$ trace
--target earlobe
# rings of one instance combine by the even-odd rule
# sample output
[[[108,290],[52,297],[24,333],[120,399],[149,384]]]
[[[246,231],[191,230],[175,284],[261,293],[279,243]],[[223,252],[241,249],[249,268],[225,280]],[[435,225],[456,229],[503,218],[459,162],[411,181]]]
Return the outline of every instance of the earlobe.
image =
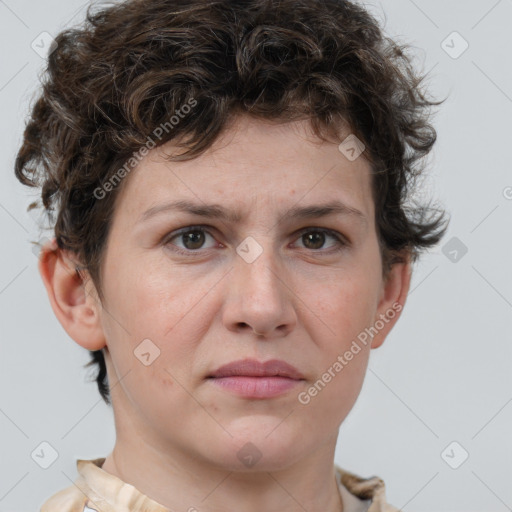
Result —
[[[81,346],[92,351],[102,349],[106,344],[100,318],[101,304],[97,298],[87,291],[81,276],[76,269],[76,265],[70,257],[52,242],[43,247],[40,254],[38,268],[48,295],[52,308],[57,318],[70,337]]]
[[[395,324],[400,316],[404,306],[410,286],[412,266],[408,255],[403,263],[395,263],[390,270],[385,281],[384,281],[380,300],[378,305],[374,328],[377,333],[373,336],[371,347],[376,348],[380,347]]]

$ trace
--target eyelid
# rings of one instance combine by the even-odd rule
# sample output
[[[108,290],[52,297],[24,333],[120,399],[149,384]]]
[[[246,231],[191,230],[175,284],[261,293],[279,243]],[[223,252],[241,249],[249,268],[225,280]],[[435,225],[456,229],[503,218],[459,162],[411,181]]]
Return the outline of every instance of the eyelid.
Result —
[[[309,227],[303,228],[295,233],[299,238],[303,234],[309,232],[322,232],[337,239],[340,243],[347,246],[351,244],[350,240],[343,234],[335,230],[323,227],[307,226]]]
[[[304,233],[313,232],[321,232],[332,237],[336,240],[338,247],[328,249],[308,250],[311,252],[321,254],[321,253],[328,254],[345,248],[351,245],[350,240],[343,234],[335,230],[329,228],[317,226],[309,226],[302,228],[294,233],[294,240],[299,239]],[[209,231],[217,231],[214,227],[207,225],[189,225],[166,234],[162,239],[162,245],[166,246],[172,242],[169,242],[173,239],[189,232],[197,231],[201,231],[206,233],[215,239],[215,236]],[[199,254],[201,251],[210,250],[206,249],[188,250],[175,246],[174,251],[180,254],[186,254],[190,255],[195,254]]]
[[[202,231],[208,234],[213,238],[216,237],[209,231],[211,230],[216,231],[212,226],[204,225],[188,225],[190,226],[183,227],[166,234],[162,239],[161,244],[165,245],[169,244],[171,240],[189,232],[198,231]],[[198,252],[202,249],[199,249],[195,251],[189,250],[185,252],[189,253]],[[183,252],[185,250],[180,250]]]

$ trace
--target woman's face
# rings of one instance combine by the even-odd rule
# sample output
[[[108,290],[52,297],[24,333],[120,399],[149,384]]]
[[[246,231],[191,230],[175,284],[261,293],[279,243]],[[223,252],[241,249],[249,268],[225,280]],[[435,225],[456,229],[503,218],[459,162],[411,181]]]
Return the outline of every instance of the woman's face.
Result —
[[[314,141],[305,121],[278,126],[240,116],[236,124],[204,154],[193,160],[169,164],[162,156],[162,148],[153,149],[129,176],[116,205],[102,272],[105,301],[99,313],[108,351],[107,362],[118,432],[135,431],[160,452],[179,453],[227,469],[239,471],[249,467],[268,470],[286,467],[323,447],[334,447],[340,425],[349,412],[361,390],[372,342],[367,331],[392,308],[384,280],[374,217],[369,165],[362,156],[351,161],[338,148],[338,144]],[[240,376],[251,368],[243,365],[233,372],[239,376],[211,378],[220,366],[244,359],[283,361],[297,369],[294,377],[274,376]],[[393,317],[372,341],[378,347],[398,316],[393,307]],[[160,208],[181,200],[183,208]],[[185,206],[194,204],[195,213],[187,212]]]

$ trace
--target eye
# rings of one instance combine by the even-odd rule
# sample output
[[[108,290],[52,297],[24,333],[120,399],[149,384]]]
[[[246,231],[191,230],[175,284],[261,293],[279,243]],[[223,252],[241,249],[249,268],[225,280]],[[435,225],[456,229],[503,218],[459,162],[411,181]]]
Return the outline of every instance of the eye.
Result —
[[[215,239],[204,226],[189,226],[176,232],[174,232],[161,243],[166,246],[173,246],[172,250],[180,254],[185,254],[189,255],[202,249],[206,249],[215,247],[215,245],[204,248],[206,238],[210,237],[215,243]],[[315,252],[335,252],[344,248],[350,245],[349,241],[340,233],[324,228],[313,228],[309,227],[304,229],[299,232],[299,240],[302,240],[305,248]],[[335,242],[331,246],[331,250],[321,250],[329,237]],[[180,241],[182,245],[179,245]]]
[[[306,228],[299,233],[300,237],[299,240],[302,240],[306,248],[317,252],[325,243],[326,238],[334,239],[334,243],[332,246],[336,252],[336,250],[340,250],[349,245],[349,244],[345,237],[339,233],[335,231],[323,228]]]
[[[172,245],[176,247],[175,251],[179,253],[190,253],[202,249],[206,238],[208,236],[215,240],[211,234],[202,226],[190,226],[172,234],[172,235],[163,242],[164,245]],[[180,246],[173,242],[171,242],[176,239],[182,242],[183,246]]]

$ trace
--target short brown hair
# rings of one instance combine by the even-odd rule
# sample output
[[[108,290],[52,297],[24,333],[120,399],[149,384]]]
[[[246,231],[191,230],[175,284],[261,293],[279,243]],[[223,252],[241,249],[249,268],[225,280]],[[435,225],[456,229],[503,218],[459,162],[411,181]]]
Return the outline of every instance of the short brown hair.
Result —
[[[156,144],[187,138],[181,160],[195,157],[209,148],[233,117],[241,113],[279,122],[310,118],[315,133],[325,141],[328,134],[335,135],[342,119],[366,148],[364,155],[371,162],[377,229],[385,270],[402,259],[405,250],[414,261],[421,250],[436,244],[446,230],[445,212],[428,204],[410,204],[410,194],[424,166],[419,164],[435,144],[436,132],[430,123],[430,107],[443,103],[427,99],[421,85],[425,77],[415,73],[407,46],[385,37],[376,20],[361,6],[347,0],[127,0],[118,4],[88,9],[85,22],[77,28],[63,30],[56,38],[56,49],[50,54],[40,94],[32,108],[15,164],[15,174],[23,184],[41,188],[42,203],[51,220],[59,248],[70,251],[88,271],[102,299],[100,270],[119,186],[99,200],[96,192],[145,144],[159,126],[165,125],[180,107],[194,98],[195,108],[161,136]],[[104,402],[111,403],[103,351],[94,351],[88,365],[98,364],[97,385]]]

